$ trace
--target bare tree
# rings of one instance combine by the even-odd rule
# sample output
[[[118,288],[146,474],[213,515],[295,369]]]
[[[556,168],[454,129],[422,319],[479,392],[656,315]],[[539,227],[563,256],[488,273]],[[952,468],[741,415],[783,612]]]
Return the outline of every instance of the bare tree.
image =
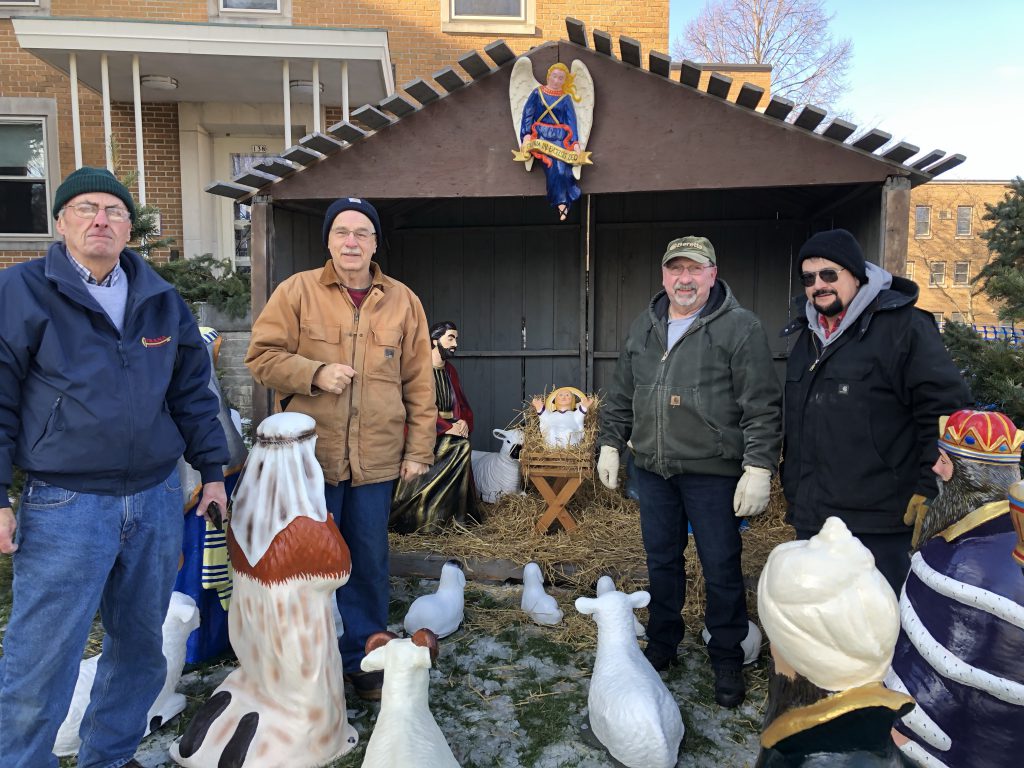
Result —
[[[697,17],[688,24],[682,37],[677,37],[672,46],[672,56],[702,62],[725,63],[767,64],[772,66],[772,93],[801,103],[833,108],[847,89],[846,77],[854,50],[850,39],[834,40],[828,26],[835,15],[827,13],[823,0],[709,0]]]

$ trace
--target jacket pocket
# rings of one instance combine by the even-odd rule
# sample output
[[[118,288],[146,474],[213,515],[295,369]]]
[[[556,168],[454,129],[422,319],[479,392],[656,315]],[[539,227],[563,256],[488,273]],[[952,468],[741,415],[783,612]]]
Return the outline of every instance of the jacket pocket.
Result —
[[[300,327],[298,348],[297,352],[308,359],[330,362],[352,362],[342,360],[340,346],[342,330],[341,326],[310,323],[305,323]]]
[[[61,408],[63,401],[63,394],[59,394],[55,399],[49,415],[40,434],[33,443],[31,448],[31,452],[35,452],[46,437],[56,431],[63,431],[64,426]]]
[[[723,456],[723,440],[721,432],[708,421],[703,412],[698,387],[661,387],[644,385],[635,388],[633,402],[634,422],[631,440],[638,453],[657,457],[660,461],[682,461],[713,458]]]
[[[402,333],[399,329],[375,328],[371,332],[372,342],[367,348],[365,364],[367,375],[395,381],[399,380],[401,375],[401,349]]]

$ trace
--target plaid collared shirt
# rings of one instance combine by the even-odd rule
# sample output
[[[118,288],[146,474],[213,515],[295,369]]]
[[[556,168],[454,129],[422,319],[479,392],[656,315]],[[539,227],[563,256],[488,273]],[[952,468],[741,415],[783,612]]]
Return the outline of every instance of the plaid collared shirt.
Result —
[[[117,263],[108,275],[101,281],[97,281],[88,269],[81,264],[71,255],[69,251],[65,248],[66,254],[71,265],[83,280],[88,284],[98,285],[102,287],[114,287],[124,274],[124,273],[119,263]]]

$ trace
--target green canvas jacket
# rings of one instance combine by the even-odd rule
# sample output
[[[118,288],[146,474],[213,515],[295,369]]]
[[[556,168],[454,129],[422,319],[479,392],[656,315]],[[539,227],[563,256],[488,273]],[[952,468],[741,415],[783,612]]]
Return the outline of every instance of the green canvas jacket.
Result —
[[[668,298],[664,290],[655,295],[648,308],[633,321],[621,352],[613,382],[601,403],[599,445],[610,445],[621,452],[631,439],[637,466],[665,477],[686,473],[739,476],[746,465],[776,470],[781,446],[781,389],[765,333],[757,316],[739,305],[725,281],[717,280],[698,318],[671,350],[667,349]]]

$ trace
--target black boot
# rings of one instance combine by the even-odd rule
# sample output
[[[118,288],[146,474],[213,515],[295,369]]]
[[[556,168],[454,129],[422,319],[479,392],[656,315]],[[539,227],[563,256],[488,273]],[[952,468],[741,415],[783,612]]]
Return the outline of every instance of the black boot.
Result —
[[[715,667],[715,700],[721,707],[734,708],[741,705],[745,698],[746,688],[741,666],[737,665]]]

